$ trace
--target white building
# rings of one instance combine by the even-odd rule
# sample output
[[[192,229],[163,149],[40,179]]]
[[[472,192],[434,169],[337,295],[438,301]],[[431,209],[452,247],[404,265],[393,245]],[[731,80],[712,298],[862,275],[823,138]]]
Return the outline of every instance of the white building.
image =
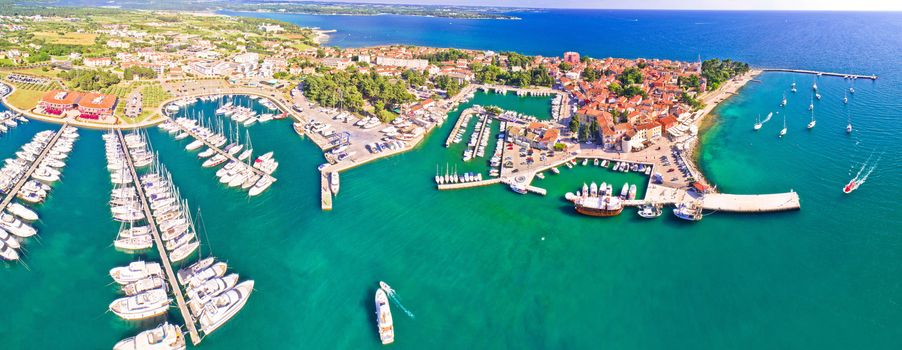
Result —
[[[401,67],[412,69],[423,70],[427,68],[428,64],[428,60],[420,59],[405,59],[385,57],[376,57],[376,65],[388,66]]]

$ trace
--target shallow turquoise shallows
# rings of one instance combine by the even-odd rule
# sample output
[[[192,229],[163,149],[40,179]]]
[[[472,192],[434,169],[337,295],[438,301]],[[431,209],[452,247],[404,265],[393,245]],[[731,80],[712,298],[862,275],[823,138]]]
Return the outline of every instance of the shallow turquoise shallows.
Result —
[[[722,192],[761,193],[795,190],[801,195],[802,211],[760,215],[710,213],[700,223],[685,223],[668,213],[655,220],[640,219],[632,208],[613,218],[579,217],[561,197],[588,182],[638,183],[643,194],[645,177],[578,166],[534,183],[549,190],[548,196],[520,195],[500,186],[439,193],[433,184],[436,168],[457,166],[459,171],[488,171],[482,161],[461,162],[461,146],[443,147],[460,107],[414,151],[343,172],[334,211],[320,211],[318,165],[325,161],[315,144],[299,138],[286,120],[249,127],[256,155],[272,150],[279,161],[278,180],[264,195],[249,199],[244,193],[223,187],[184,145],[156,128],[148,129],[152,144],[194,210],[201,209],[203,252],[227,260],[230,270],[256,282],[256,289],[243,311],[202,342],[201,349],[380,349],[372,298],[380,279],[393,285],[413,319],[393,303],[397,349],[897,349],[902,347],[902,283],[902,221],[900,214],[902,139],[898,130],[901,90],[894,56],[882,56],[886,63],[872,70],[882,76],[876,83],[859,81],[847,107],[840,100],[849,83],[839,78],[818,79],[824,99],[815,103],[816,128],[806,131],[812,75],[765,73],[716,110],[717,122],[705,133],[700,158],[703,170]],[[100,131],[82,131],[68,165],[46,203],[40,206],[39,238],[26,241],[24,263],[0,264],[0,297],[3,301],[0,346],[6,349],[107,349],[120,339],[161,322],[128,323],[105,310],[118,295],[107,270],[140,257],[116,251],[111,244],[119,225],[111,220],[107,204],[110,188]],[[542,117],[548,113],[548,99],[478,94],[470,103],[493,104]],[[59,127],[33,121],[0,138],[0,156],[9,157],[39,130]],[[851,196],[840,190],[873,152],[872,161],[882,158],[872,176]],[[757,114],[779,113],[758,132],[751,130]],[[188,113],[212,115],[213,104],[198,104]],[[856,130],[848,136],[843,129],[850,114]],[[786,114],[788,136],[776,137]],[[777,106],[784,91],[790,103],[784,110]],[[787,90],[794,79],[800,87],[795,95]]]

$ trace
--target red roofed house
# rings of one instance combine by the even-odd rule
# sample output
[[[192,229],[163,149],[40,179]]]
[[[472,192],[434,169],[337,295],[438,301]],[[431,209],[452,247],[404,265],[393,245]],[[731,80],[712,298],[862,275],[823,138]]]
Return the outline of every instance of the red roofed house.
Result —
[[[53,115],[61,115],[76,108],[78,102],[82,95],[80,93],[57,90],[51,90],[44,94],[44,95],[39,103],[39,107],[43,109],[45,113]]]
[[[563,60],[571,64],[578,64],[580,61],[580,55],[576,52],[565,52],[563,55]]]
[[[90,119],[104,119],[105,117],[112,116],[114,110],[117,102],[117,96],[95,93],[86,93],[80,100],[78,104],[78,108],[81,113],[81,118]]]

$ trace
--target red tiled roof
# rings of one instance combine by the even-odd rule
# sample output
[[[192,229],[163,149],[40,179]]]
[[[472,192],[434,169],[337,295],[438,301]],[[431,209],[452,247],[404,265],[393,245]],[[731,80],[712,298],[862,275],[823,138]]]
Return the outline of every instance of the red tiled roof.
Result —
[[[79,106],[82,107],[94,109],[112,109],[116,102],[116,96],[96,93],[86,93],[79,102]]]
[[[79,99],[82,95],[77,92],[66,91],[56,90],[51,90],[44,94],[41,101],[52,104],[69,105],[74,105]]]

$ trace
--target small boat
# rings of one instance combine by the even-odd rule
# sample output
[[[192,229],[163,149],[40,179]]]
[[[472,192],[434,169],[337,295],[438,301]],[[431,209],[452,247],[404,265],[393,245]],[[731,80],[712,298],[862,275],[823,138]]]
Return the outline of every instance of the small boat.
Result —
[[[0,256],[4,259],[9,261],[18,260],[19,256],[18,252],[8,245],[4,241],[0,241]]]
[[[860,185],[861,184],[858,178],[854,178],[848,183],[843,188],[843,193],[848,194],[852,192],[857,189]]]
[[[528,192],[526,186],[521,184],[515,183],[511,183],[510,185],[510,189],[515,192],[521,194],[527,194]]]
[[[155,328],[141,332],[135,336],[124,339],[118,342],[114,345],[113,350],[182,350],[186,349],[186,341],[180,328],[167,322]]]
[[[842,100],[844,104],[848,104],[848,96],[844,95],[843,100]]]
[[[640,206],[640,209],[637,214],[641,217],[649,219],[658,217],[662,214],[663,210],[661,205],[652,203],[648,203]]]
[[[847,125],[846,130],[847,133],[852,133],[853,129],[851,122],[851,120],[849,116]]]
[[[626,198],[628,194],[629,190],[629,184],[625,182],[620,193],[620,197],[622,198]]]
[[[383,345],[391,344],[394,340],[394,334],[393,321],[387,296],[385,290],[381,289],[376,290],[375,299],[375,304],[377,323],[380,339]]]
[[[753,129],[757,131],[757,130],[761,129],[762,125],[762,124],[760,120],[760,114],[756,117],[756,121],[753,128]]]
[[[333,195],[337,195],[340,189],[339,174],[337,171],[334,171],[330,173],[330,189],[333,194]]]
[[[560,170],[556,167],[552,167],[551,169],[552,173],[556,174],[560,174]]]
[[[785,107],[787,104],[787,99],[784,92],[784,94],[780,104],[780,107]]]
[[[122,290],[126,295],[131,296],[143,293],[151,290],[158,289],[167,289],[167,284],[161,276],[150,276],[143,279],[122,286]]]
[[[811,114],[811,119],[807,126],[808,129],[812,129],[816,124],[816,119],[815,121],[813,110]]]
[[[196,262],[186,267],[179,270],[176,275],[178,279],[181,284],[186,284],[191,277],[196,274],[212,265],[215,261],[215,257],[207,257]]]
[[[111,277],[119,284],[126,284],[140,280],[149,276],[162,276],[163,273],[160,264],[155,262],[135,261],[124,267],[116,267],[110,270]]]
[[[118,316],[126,320],[139,320],[160,315],[166,312],[169,308],[171,301],[164,289],[156,289],[135,295],[117,299],[110,304],[109,309]]]
[[[209,335],[238,313],[242,309],[253,290],[254,282],[252,279],[241,283],[212,300],[206,304],[203,312],[198,319],[201,329],[205,335]]]
[[[818,93],[817,94],[816,92],[815,97],[817,100],[821,100],[822,96]]]
[[[698,221],[702,219],[702,207],[694,203],[690,203],[681,203],[673,210],[675,215],[680,218],[689,221]]]
[[[786,135],[787,131],[785,115],[784,113],[784,125],[779,134],[779,137],[782,137]]]
[[[19,203],[14,202],[7,205],[7,211],[15,215],[21,219],[27,221],[34,221],[38,220],[38,216],[35,212],[30,209]]]

